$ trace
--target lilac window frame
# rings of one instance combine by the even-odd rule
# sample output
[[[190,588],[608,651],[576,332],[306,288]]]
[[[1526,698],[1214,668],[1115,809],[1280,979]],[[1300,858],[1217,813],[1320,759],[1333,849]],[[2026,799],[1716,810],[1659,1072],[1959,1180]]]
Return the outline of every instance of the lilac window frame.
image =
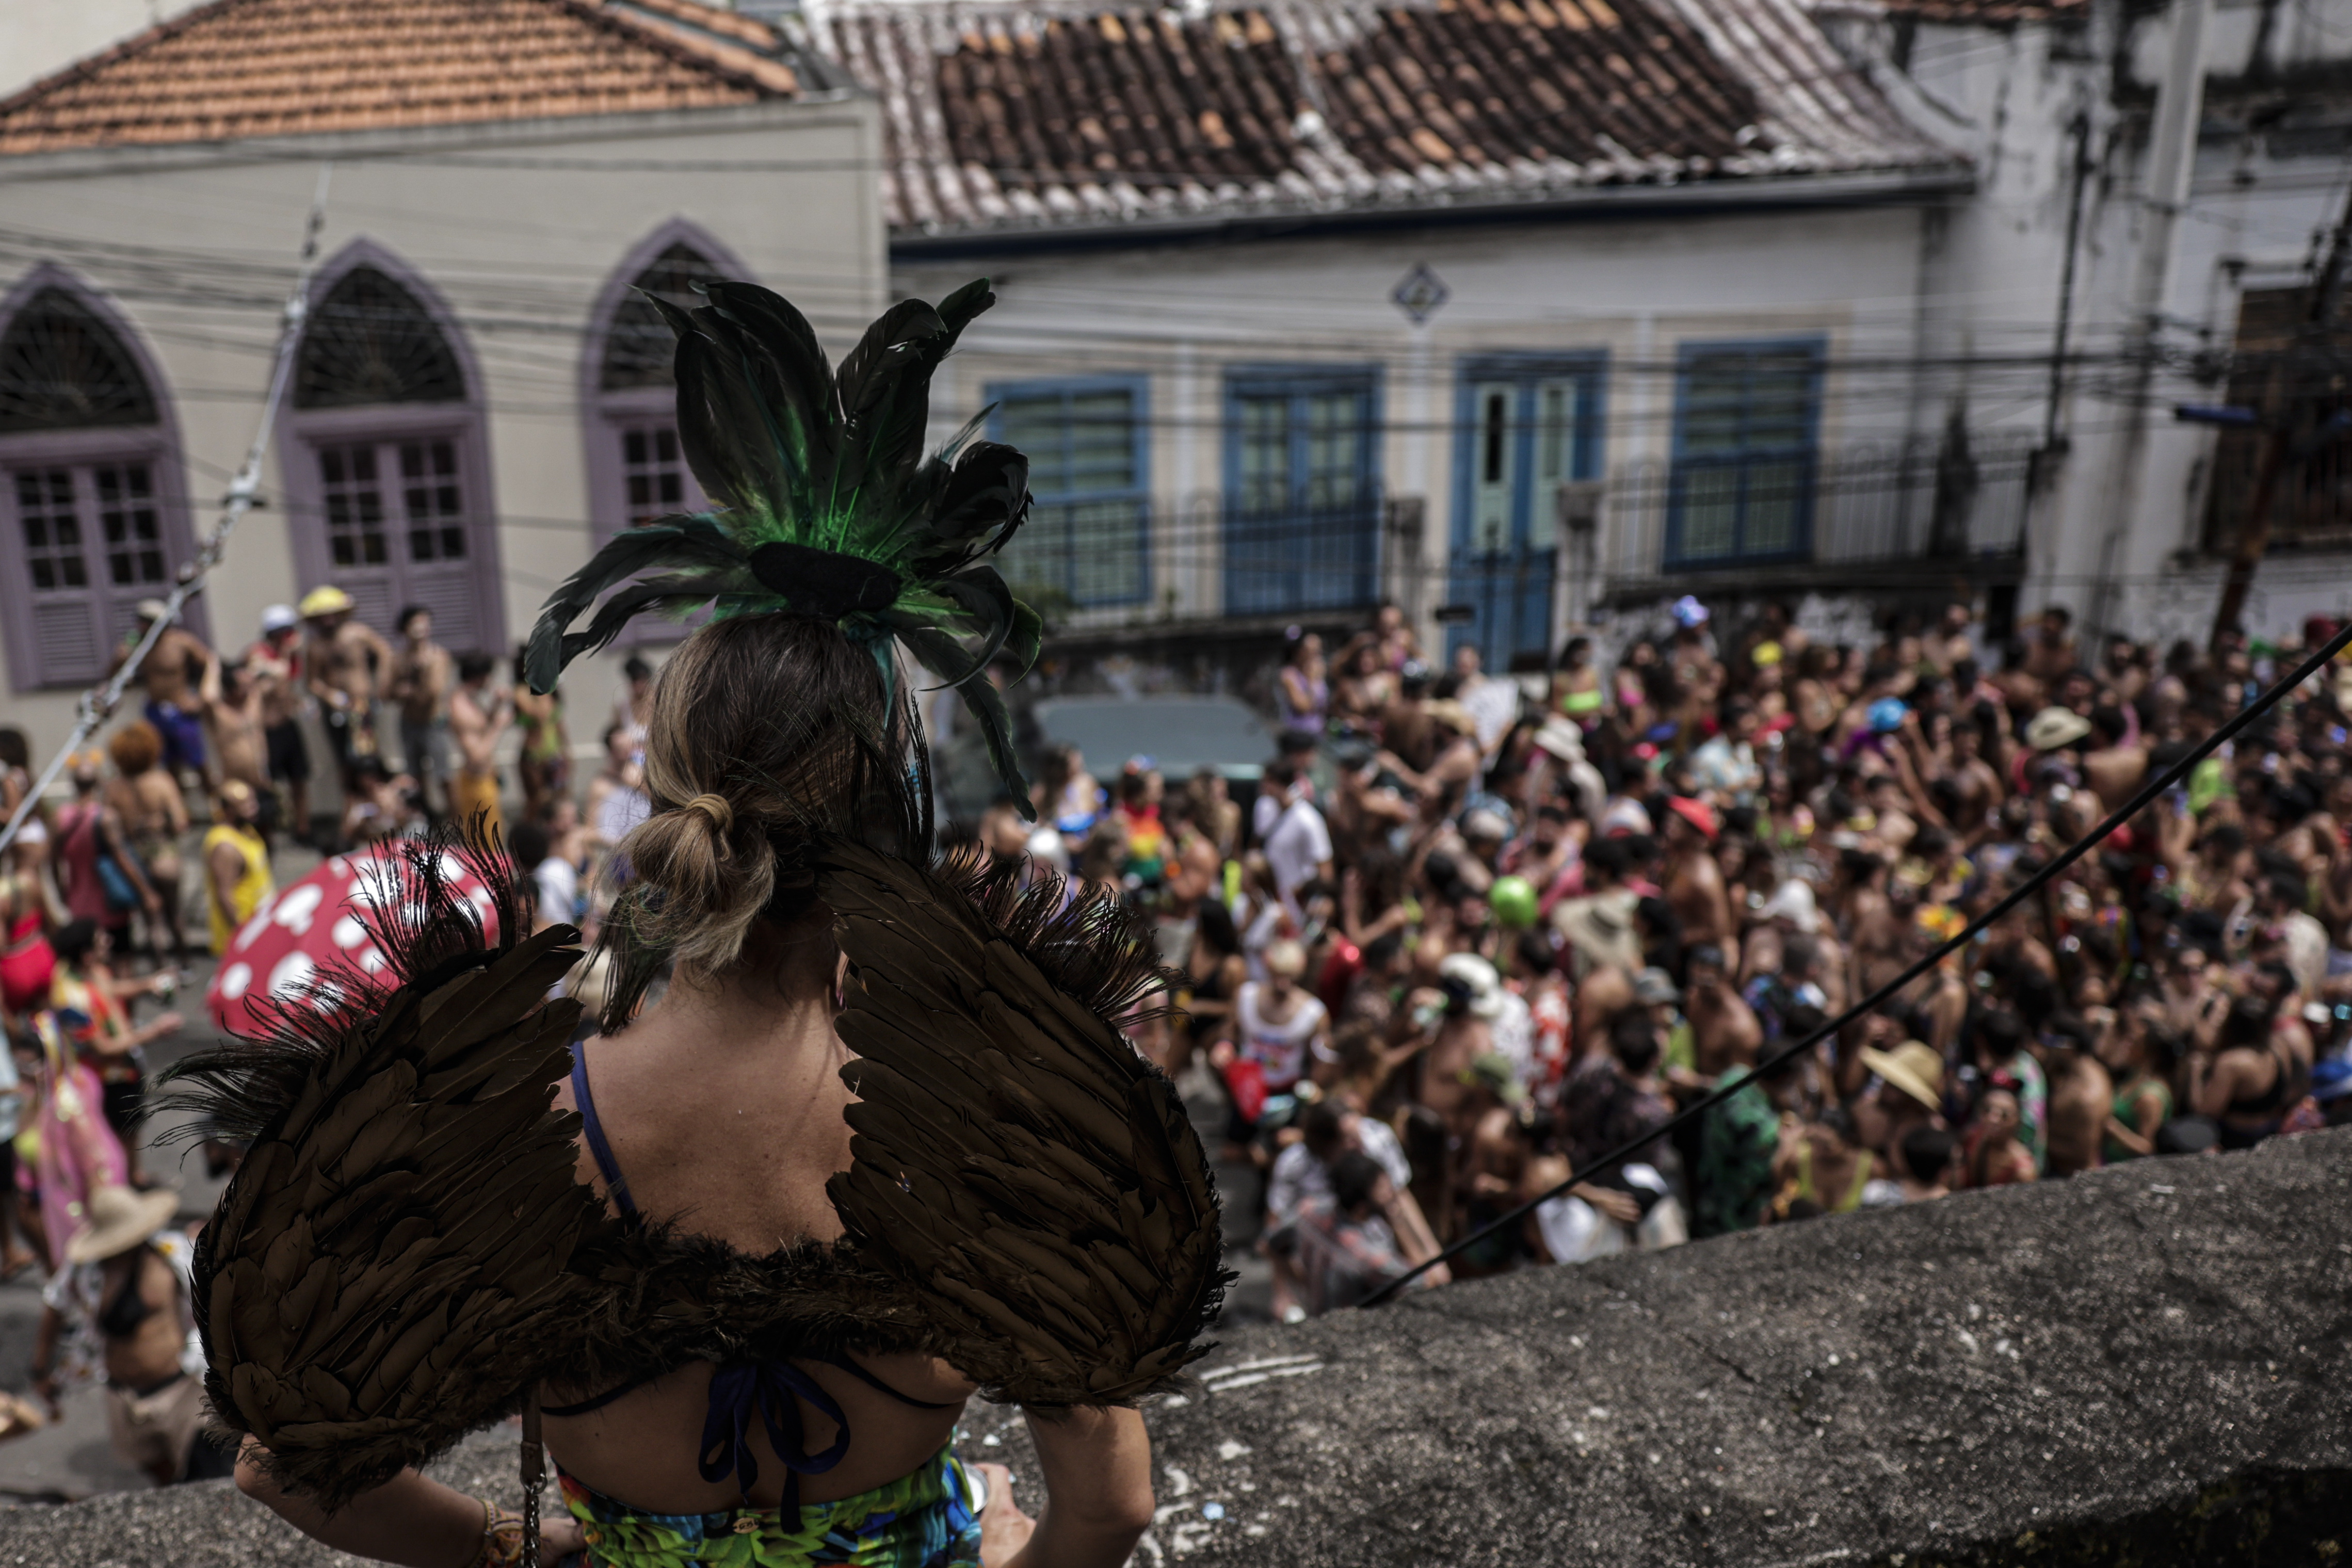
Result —
[[[111,333],[146,383],[157,413],[154,424],[100,426],[0,434],[0,473],[39,463],[65,465],[144,462],[152,473],[167,572],[175,575],[194,559],[195,549],[175,405],[159,362],[131,322],[108,298],[55,262],[37,263],[0,298],[0,332],[39,292],[55,287],[69,294]],[[35,634],[31,582],[18,536],[14,486],[0,496],[0,527],[6,530],[0,552],[0,619],[13,693],[78,689],[90,683],[82,679],[46,682],[33,677],[40,660]],[[211,641],[208,619],[201,592],[184,606],[181,623],[200,639]],[[100,629],[101,648],[111,643],[128,625],[107,624]],[[95,579],[89,591],[102,601],[110,591]],[[90,559],[103,571],[102,545]]]
[[[491,465],[483,375],[468,339],[443,296],[419,271],[379,242],[362,236],[349,242],[313,278],[307,303],[314,312],[345,275],[361,267],[372,267],[401,285],[418,301],[457,360],[467,391],[464,400],[436,403],[400,402],[316,409],[297,409],[289,397],[278,417],[279,460],[297,595],[335,580],[326,521],[325,489],[319,461],[320,447],[371,442],[378,444],[445,438],[456,443],[470,523],[467,538],[483,651],[498,656],[509,650],[500,532]],[[399,486],[396,475],[381,479],[388,493]]]
[[[636,278],[673,246],[683,245],[698,252],[723,275],[746,281],[757,281],[737,255],[703,227],[683,218],[671,218],[642,237],[625,253],[598,293],[593,308],[580,368],[583,447],[588,487],[593,549],[600,549],[630,525],[625,467],[623,455],[623,433],[627,427],[651,419],[675,423],[675,392],[668,388],[638,388],[605,392],[601,385],[602,368],[615,313],[627,298]],[[619,646],[675,643],[685,631],[652,615],[634,622],[616,642]],[[685,476],[689,507],[700,494],[689,470]]]

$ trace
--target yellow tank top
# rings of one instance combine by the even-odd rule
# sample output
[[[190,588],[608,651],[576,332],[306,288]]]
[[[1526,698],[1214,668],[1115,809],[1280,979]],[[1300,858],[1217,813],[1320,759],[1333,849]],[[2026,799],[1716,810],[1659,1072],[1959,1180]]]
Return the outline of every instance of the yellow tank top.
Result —
[[[216,956],[226,953],[237,930],[275,891],[265,841],[252,827],[223,823],[213,826],[205,835],[201,847],[208,875],[215,848],[225,843],[238,850],[244,867],[226,894],[225,901],[234,920],[225,917],[220,900],[207,898],[212,950]]]

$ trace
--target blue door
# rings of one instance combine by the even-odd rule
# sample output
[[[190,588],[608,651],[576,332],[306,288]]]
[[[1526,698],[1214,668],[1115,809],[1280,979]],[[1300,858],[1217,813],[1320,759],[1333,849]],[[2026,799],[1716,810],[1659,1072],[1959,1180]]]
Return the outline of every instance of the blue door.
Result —
[[[1595,356],[1563,359],[1509,356],[1468,361],[1462,366],[1456,423],[1457,493],[1449,550],[1450,602],[1472,613],[1448,625],[1447,653],[1466,641],[1477,646],[1485,669],[1500,673],[1515,660],[1540,660],[1549,641],[1558,560],[1557,501],[1561,484],[1591,476],[1598,460],[1602,365]]]
[[[1226,495],[1223,537],[1224,610],[1230,615],[1268,615],[1369,607],[1379,599],[1379,413],[1375,369],[1349,367],[1235,371],[1226,387]]]

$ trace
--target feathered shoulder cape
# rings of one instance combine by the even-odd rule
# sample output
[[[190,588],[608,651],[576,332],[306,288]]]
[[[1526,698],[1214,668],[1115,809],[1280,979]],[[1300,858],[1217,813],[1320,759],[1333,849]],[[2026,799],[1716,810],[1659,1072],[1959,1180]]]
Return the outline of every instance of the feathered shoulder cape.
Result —
[[[613,1217],[575,1175],[580,1117],[551,1108],[581,1014],[576,1002],[544,998],[580,955],[568,926],[520,939],[521,909],[502,894],[493,936],[450,881],[459,861],[496,888],[509,885],[486,847],[431,844],[386,863],[367,919],[390,966],[387,985],[334,973],[284,1012],[269,1038],[232,1043],[175,1071],[213,1133],[252,1142],[197,1249],[195,1304],[218,1420],[263,1441],[278,1481],[332,1508],[509,1412],[541,1381],[587,1395],[692,1361],[917,1349],[943,1357],[997,1398],[1040,1406],[1130,1403],[1164,1386],[1198,1355],[1225,1285],[1213,1177],[1172,1085],[1129,1046],[1110,1019],[1155,983],[1148,940],[1113,904],[1068,897],[1050,875],[1022,892],[1011,874],[967,865],[919,867],[845,843],[824,853],[819,884],[852,970],[837,1027],[849,1045],[853,1165],[827,1187],[847,1234],[754,1258],[674,1228]]]

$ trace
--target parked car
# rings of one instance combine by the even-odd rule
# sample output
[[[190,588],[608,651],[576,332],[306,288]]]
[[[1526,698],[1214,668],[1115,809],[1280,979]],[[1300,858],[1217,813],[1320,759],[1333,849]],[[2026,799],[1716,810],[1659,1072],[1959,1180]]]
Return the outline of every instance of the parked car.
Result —
[[[1149,756],[1166,778],[1176,781],[1207,766],[1232,781],[1255,782],[1276,748],[1272,730],[1248,705],[1232,697],[1155,695],[1129,699],[1112,696],[1084,696],[1046,699],[1036,704],[1034,712],[1040,737],[1046,745],[1077,745],[1097,778],[1110,779],[1130,757]]]

